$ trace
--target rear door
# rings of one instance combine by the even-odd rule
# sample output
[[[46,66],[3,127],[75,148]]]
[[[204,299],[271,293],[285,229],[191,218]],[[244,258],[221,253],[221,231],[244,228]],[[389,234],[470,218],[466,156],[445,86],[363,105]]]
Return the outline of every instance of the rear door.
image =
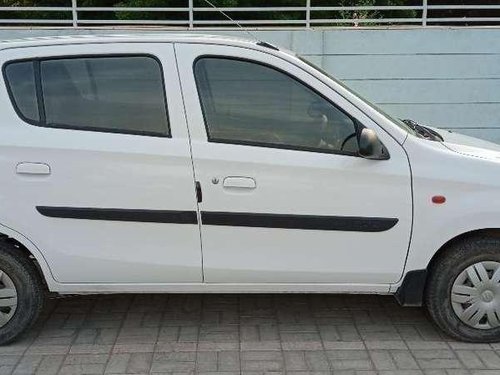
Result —
[[[142,283],[197,282],[202,281],[199,231],[197,221],[197,206],[190,151],[172,44],[123,44],[93,44],[23,48],[4,51],[0,58],[8,86],[1,84],[0,93],[4,106],[1,113],[0,142],[0,223],[20,232],[34,242],[44,255],[56,280],[62,283]]]
[[[312,283],[381,284],[395,282],[401,277],[410,237],[412,208],[409,162],[403,149],[391,136],[344,98],[302,69],[273,55],[244,48],[210,45],[176,44],[176,51],[188,116],[195,172],[203,191],[203,201],[200,205],[202,221],[202,236],[205,281],[235,283]],[[356,132],[363,127],[374,129],[390,153],[389,160],[369,160],[359,157]],[[354,290],[363,290],[357,285]]]

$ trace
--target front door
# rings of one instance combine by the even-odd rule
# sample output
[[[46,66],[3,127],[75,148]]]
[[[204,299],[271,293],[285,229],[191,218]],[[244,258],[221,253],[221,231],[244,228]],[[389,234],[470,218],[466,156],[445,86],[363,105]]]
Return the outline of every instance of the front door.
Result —
[[[336,92],[299,67],[271,54],[236,47],[182,44],[175,47],[188,117],[196,179],[200,182],[204,198],[200,205],[202,224],[202,245],[205,282],[213,283],[337,283],[378,284],[396,282],[401,275],[408,247],[411,224],[411,189],[409,164],[403,148],[387,133]],[[389,160],[368,160],[358,156],[357,133],[363,126],[375,130],[390,153]]]

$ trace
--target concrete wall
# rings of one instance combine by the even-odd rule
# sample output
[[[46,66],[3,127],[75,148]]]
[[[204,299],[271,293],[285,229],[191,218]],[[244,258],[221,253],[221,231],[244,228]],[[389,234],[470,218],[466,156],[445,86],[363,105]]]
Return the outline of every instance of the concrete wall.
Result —
[[[500,143],[500,28],[416,28],[398,29],[365,29],[283,30],[254,32],[262,39],[286,47],[310,59],[394,116],[413,119],[423,123],[464,133]],[[1,29],[0,39],[38,36],[72,34],[146,32],[135,30],[57,30],[37,29],[33,30]],[[224,34],[245,36],[243,32],[233,31]]]

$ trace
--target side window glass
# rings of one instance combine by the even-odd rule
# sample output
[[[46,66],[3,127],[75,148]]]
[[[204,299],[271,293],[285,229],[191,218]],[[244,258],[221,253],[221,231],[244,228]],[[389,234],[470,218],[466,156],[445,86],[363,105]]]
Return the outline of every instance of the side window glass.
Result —
[[[29,121],[36,122],[40,120],[39,115],[39,110],[37,100],[34,70],[34,65],[32,61],[24,61],[22,62],[11,63],[5,66],[5,79],[8,84],[11,97],[18,112],[21,116]]]
[[[50,58],[33,61],[24,61],[7,63],[4,68],[5,76],[10,95],[19,114],[29,122],[40,126],[84,130],[158,136],[170,136],[162,69],[159,62],[155,58],[148,56],[92,56],[88,57]]]
[[[92,57],[88,58],[78,58],[47,60],[41,61],[41,81],[47,126],[56,126],[60,125],[85,130],[100,130],[155,135],[168,135],[168,125],[162,76],[159,62],[150,57]]]
[[[266,146],[324,152],[343,152],[354,155],[358,150],[355,120],[323,97],[299,81],[280,71],[258,63],[228,58],[205,57],[198,60],[195,65],[194,71],[209,138],[212,141]]]

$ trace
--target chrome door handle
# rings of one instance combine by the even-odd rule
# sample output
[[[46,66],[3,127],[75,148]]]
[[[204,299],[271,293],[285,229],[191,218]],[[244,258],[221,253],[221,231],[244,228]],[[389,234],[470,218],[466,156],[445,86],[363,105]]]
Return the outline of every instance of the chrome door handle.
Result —
[[[230,176],[229,176],[224,178],[223,183],[223,187],[226,188],[250,189],[255,189],[256,187],[256,181],[252,178],[248,177]]]
[[[16,174],[35,175],[50,175],[51,171],[49,164],[34,162],[21,162],[17,164],[16,169]]]

